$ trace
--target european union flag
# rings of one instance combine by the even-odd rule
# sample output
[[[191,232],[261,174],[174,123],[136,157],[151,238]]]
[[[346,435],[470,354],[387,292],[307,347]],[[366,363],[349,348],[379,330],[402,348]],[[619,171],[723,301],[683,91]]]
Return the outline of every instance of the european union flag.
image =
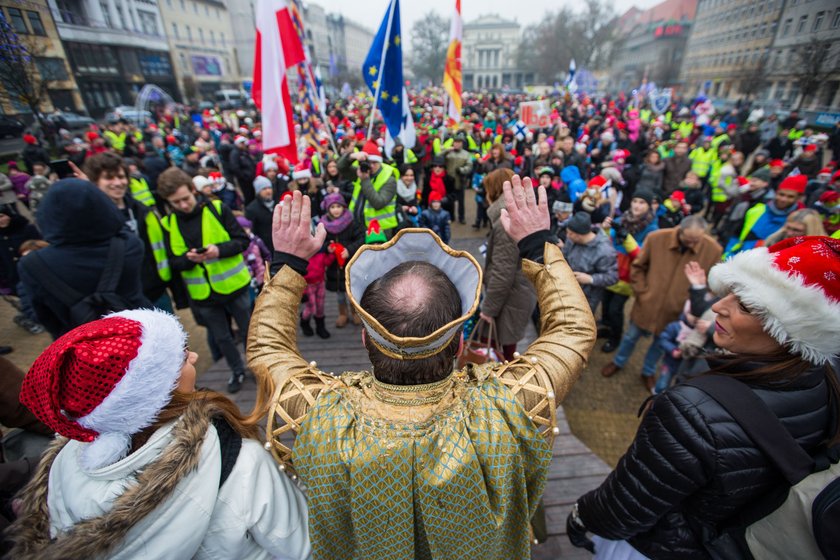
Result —
[[[363,65],[363,77],[371,92],[376,97],[375,104],[380,110],[387,128],[392,137],[399,137],[403,116],[403,66],[402,57],[399,0],[393,0],[373,41],[371,48]]]

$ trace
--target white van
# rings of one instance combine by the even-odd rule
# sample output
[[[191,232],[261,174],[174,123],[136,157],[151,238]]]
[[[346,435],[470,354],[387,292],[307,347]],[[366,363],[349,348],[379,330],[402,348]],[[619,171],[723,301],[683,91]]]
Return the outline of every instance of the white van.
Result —
[[[223,109],[235,109],[243,107],[245,100],[243,95],[239,90],[229,89],[223,89],[215,92],[214,97],[215,102]]]

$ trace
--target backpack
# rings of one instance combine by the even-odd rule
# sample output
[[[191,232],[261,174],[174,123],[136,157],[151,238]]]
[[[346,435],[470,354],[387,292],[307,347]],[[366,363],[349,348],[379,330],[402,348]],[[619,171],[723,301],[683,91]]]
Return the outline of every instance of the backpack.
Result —
[[[105,268],[94,292],[86,295],[74,289],[56,275],[38,253],[34,251],[31,263],[33,268],[31,272],[37,276],[46,290],[69,309],[69,322],[67,330],[97,319],[108,313],[122,311],[133,307],[120,295],[115,291],[123,270],[125,251],[125,240],[120,237],[115,237],[111,240]]]
[[[840,446],[830,448],[812,457],[795,440],[776,416],[750,388],[735,378],[708,374],[685,382],[705,392],[726,409],[757,446],[782,474],[791,487],[783,487],[784,493],[771,493],[738,515],[738,520],[704,543],[712,559],[756,559],[824,558],[831,560],[840,559]]]

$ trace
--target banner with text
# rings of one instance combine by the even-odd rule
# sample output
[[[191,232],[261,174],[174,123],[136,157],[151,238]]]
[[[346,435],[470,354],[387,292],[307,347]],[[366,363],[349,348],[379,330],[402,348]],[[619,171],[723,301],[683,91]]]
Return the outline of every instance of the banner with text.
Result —
[[[535,101],[523,102],[519,104],[520,118],[530,129],[534,130],[542,128],[547,128],[551,126],[551,112],[550,105],[548,100]]]

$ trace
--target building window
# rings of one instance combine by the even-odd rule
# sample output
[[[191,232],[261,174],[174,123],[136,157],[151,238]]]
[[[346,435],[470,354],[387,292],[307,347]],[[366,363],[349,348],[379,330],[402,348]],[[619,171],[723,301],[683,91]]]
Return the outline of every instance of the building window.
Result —
[[[193,2],[194,13],[197,14],[199,13],[199,9],[198,4],[197,2]]]
[[[226,40],[224,32],[220,32],[220,34],[221,42],[222,46],[226,46]]]
[[[172,25],[172,29],[173,37],[176,39],[180,39],[179,32],[177,24],[173,22]]]
[[[36,35],[45,36],[46,34],[41,18],[39,13],[35,11],[27,11],[27,15],[32,32]]]
[[[22,14],[21,10],[14,8],[7,8],[9,18],[9,22],[16,33],[28,34],[29,32]]]
[[[215,32],[212,30],[210,30],[210,41],[212,45],[215,45],[216,43]]]
[[[788,35],[790,31],[792,24],[792,19],[790,18],[785,20],[783,27],[782,33],[782,37],[784,37]]]
[[[825,11],[817,12],[812,28],[811,32],[818,32],[821,25],[825,17]]]
[[[140,21],[141,27],[143,32],[149,35],[158,35],[157,21],[154,13],[141,10],[137,10],[138,17]]]
[[[208,18],[210,16],[210,12],[209,5],[205,5],[205,14]]]
[[[68,79],[68,73],[63,59],[57,58],[35,57],[35,63],[39,73],[45,81],[60,81]]]
[[[186,11],[185,2],[185,0],[180,0],[180,8],[182,11]]]
[[[800,17],[797,27],[796,32],[797,34],[801,33],[804,29],[807,22],[808,16],[809,15],[804,15]]]
[[[200,41],[202,44],[205,43],[204,32],[203,28],[199,28],[198,31],[199,31],[199,35]]]
[[[171,9],[173,7],[172,0],[166,0],[167,6],[167,7]]]

